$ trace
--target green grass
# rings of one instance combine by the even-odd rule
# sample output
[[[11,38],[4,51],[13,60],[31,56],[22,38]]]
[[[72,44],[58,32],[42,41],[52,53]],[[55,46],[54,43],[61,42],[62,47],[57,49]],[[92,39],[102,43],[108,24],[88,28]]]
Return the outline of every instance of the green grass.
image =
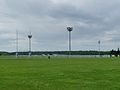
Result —
[[[0,90],[120,90],[120,58],[74,58],[70,59],[66,58],[53,58],[50,60],[44,57],[44,58],[37,57],[27,58],[19,58],[17,59],[13,57],[1,57],[0,60]]]

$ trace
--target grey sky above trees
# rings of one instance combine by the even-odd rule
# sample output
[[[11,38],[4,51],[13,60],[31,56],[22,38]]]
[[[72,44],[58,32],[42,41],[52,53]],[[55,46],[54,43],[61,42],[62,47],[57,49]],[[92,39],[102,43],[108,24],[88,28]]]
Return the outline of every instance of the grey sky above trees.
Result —
[[[32,50],[36,51],[42,50],[46,51],[47,49],[48,51],[55,50],[68,50],[68,32],[66,28],[68,26],[73,26],[72,39],[72,50],[98,50],[98,40],[101,40],[101,49],[104,50],[117,49],[120,45],[120,0],[0,0],[0,50],[5,51],[15,51],[15,46],[16,30],[18,30],[19,34],[19,51],[27,51],[28,49],[28,40],[27,36],[29,33],[29,31],[31,31],[33,35],[32,44]]]

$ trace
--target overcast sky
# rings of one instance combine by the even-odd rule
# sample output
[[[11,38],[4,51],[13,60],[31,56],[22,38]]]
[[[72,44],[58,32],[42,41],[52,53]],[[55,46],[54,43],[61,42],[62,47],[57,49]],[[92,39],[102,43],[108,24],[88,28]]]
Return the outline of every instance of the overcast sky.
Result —
[[[45,51],[68,50],[68,32],[66,28],[67,26],[71,26],[73,27],[72,38],[72,50],[98,50],[98,40],[101,40],[101,50],[104,50],[117,49],[120,45],[120,0],[0,0],[0,50],[3,51],[15,51],[16,31],[17,29],[19,33],[19,51],[27,51],[28,49],[28,40],[27,36],[31,30],[31,32],[33,36],[32,41],[32,50],[35,51]]]

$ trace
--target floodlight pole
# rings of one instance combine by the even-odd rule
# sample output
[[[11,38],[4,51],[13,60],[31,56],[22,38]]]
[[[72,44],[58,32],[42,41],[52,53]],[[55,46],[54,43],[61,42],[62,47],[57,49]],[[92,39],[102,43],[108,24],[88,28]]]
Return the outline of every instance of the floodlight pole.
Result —
[[[71,55],[71,31],[69,31],[69,55]]]
[[[16,59],[18,56],[18,31],[16,29]]]
[[[99,47],[99,58],[100,56],[100,52],[101,46],[100,48],[101,41],[99,39],[98,43],[99,45],[98,49]]]
[[[73,27],[67,27],[67,29],[69,33],[69,59],[71,55],[71,33],[73,29]]]
[[[31,32],[28,36],[29,42],[29,56],[31,56],[31,41],[32,37]]]

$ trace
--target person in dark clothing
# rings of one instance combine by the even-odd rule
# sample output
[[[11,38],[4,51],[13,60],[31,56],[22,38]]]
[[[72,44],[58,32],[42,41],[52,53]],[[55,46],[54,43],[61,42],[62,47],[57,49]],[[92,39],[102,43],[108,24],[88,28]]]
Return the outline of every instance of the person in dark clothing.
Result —
[[[49,60],[51,58],[49,54],[48,57]]]

